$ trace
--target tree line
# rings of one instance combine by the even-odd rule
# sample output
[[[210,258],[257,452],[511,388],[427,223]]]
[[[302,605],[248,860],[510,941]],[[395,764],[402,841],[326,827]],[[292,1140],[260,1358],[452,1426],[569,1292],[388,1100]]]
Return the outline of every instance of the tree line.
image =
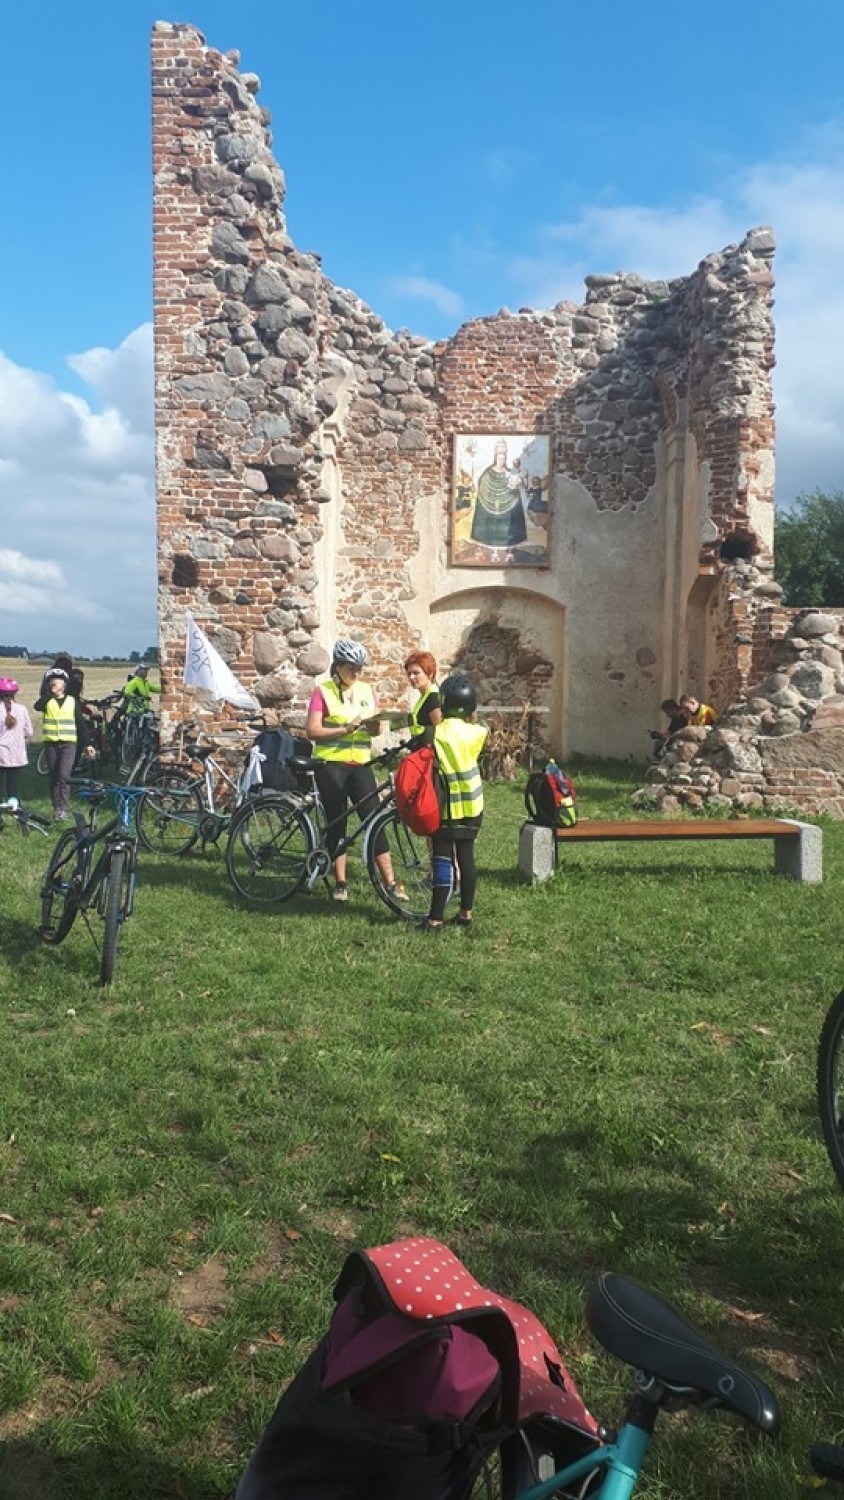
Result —
[[[811,493],[798,496],[791,510],[776,512],[774,540],[775,576],[784,588],[783,603],[791,607],[844,607],[844,491],[834,491],[828,494],[817,490]]]

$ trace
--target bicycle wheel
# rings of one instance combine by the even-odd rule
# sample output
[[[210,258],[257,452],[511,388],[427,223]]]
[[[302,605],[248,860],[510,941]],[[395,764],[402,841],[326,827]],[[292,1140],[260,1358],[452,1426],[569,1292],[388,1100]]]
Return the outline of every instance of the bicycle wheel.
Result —
[[[818,1105],[825,1143],[830,1160],[840,1184],[844,1188],[844,1118],[842,1114],[844,1085],[844,990],[833,1001],[823,1024],[818,1051],[817,1074]]]
[[[49,769],[46,754],[46,749],[42,746],[36,761],[36,771],[38,775],[43,776],[48,775]]]
[[[199,838],[199,827],[203,812],[203,804],[197,781],[184,772],[172,769],[160,771],[154,783],[148,783],[149,789],[139,804],[137,816],[138,835],[144,847],[153,852],[180,855],[189,851]]]
[[[307,875],[307,861],[317,844],[315,832],[309,818],[296,803],[278,798],[258,798],[244,806],[234,817],[230,829],[226,852],[226,863],[229,879],[239,895],[252,902],[263,904],[279,904],[289,899],[304,886]]]
[[[368,874],[378,896],[394,914],[406,920],[418,922],[426,918],[430,909],[432,885],[432,865],[429,839],[413,833],[402,821],[394,807],[388,807],[373,822],[368,832],[366,854]],[[375,850],[381,834],[385,836],[392,861],[395,883],[404,893],[404,899],[400,899],[387,885],[376,860]]]
[[[138,757],[142,748],[140,726],[136,719],[130,717],[125,722],[120,745],[120,766],[122,770],[128,771]]]
[[[100,970],[100,984],[105,987],[112,982],[115,966],[123,908],[124,869],[126,857],[125,849],[116,849],[112,854],[106,871],[103,878],[107,883],[104,908],[104,931]]]
[[[41,937],[46,943],[57,944],[63,941],[72,926],[78,911],[78,897],[83,885],[83,875],[77,855],[77,836],[73,830],[67,830],[61,836],[55,848],[43,880],[41,890]]]

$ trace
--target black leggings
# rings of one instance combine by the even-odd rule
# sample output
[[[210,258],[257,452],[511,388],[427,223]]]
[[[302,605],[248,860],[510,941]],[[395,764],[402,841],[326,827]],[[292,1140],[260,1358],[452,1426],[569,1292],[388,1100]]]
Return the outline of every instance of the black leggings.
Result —
[[[435,861],[439,857],[456,860],[459,875],[460,895],[460,908],[469,912],[473,907],[476,889],[475,842],[468,839],[452,840],[445,831],[440,830],[432,836],[432,854]],[[434,921],[443,921],[451,887],[434,883],[429,918]]]
[[[20,772],[22,768],[15,766],[0,767],[0,800],[5,800],[18,795]]]
[[[346,816],[350,801],[363,821],[377,806],[377,786],[373,770],[369,764],[354,764],[326,761],[318,765],[316,772],[317,786],[326,816],[326,822],[331,826],[326,835],[327,846],[332,859],[336,858],[338,844],[345,835],[347,823]],[[386,836],[382,833],[376,841],[375,853],[379,855],[389,852]]]

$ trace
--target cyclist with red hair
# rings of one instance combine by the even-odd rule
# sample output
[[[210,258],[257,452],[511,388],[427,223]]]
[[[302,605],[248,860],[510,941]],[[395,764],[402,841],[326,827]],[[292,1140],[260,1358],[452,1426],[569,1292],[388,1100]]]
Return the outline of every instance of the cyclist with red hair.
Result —
[[[412,747],[418,748],[432,740],[435,726],[442,721],[443,717],[436,680],[437,665],[433,656],[427,651],[413,651],[404,662],[404,670],[411,686],[419,695],[410,711],[409,722]]]

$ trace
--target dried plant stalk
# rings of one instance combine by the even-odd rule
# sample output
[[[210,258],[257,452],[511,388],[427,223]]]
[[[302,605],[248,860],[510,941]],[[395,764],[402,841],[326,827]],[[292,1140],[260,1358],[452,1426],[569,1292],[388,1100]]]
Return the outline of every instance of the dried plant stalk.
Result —
[[[481,775],[487,780],[513,780],[528,760],[530,721],[532,706],[525,702],[518,717],[492,713],[484,720],[489,731],[485,746],[480,759]]]

